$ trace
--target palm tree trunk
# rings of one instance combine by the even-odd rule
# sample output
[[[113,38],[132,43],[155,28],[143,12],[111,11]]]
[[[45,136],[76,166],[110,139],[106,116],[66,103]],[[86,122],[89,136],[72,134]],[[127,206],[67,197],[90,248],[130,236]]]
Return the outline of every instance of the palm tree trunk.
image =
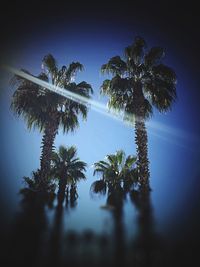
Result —
[[[61,177],[59,181],[58,196],[58,205],[61,206],[62,206],[62,205],[64,201],[66,188],[67,184],[67,180],[66,177]]]
[[[145,124],[144,120],[140,118],[136,118],[135,125],[135,141],[137,148],[136,147],[138,157],[137,164],[139,175],[139,181],[141,185],[147,189],[149,189],[149,178],[150,174],[149,169],[148,150],[148,138]]]
[[[50,237],[49,248],[47,259],[47,265],[44,266],[62,266],[62,255],[63,249],[62,242],[64,242],[64,240],[62,240],[63,236],[62,234],[63,230],[63,223],[62,225],[63,219],[63,208],[62,204],[58,203],[58,204],[55,211],[55,216],[53,224],[52,232]]]
[[[57,134],[59,125],[59,122],[57,118],[57,114],[52,114],[51,116],[51,120],[49,121],[47,121],[44,133],[42,140],[42,149],[40,163],[40,179],[41,187],[44,188],[48,185],[49,176],[50,172],[51,156],[52,156],[53,146],[56,134]]]
[[[137,154],[137,163],[139,178],[139,184],[148,190],[150,189],[149,184],[149,178],[150,174],[149,170],[148,149],[148,138],[145,123],[145,99],[142,88],[142,85],[139,81],[136,86],[135,95],[135,99],[136,99],[134,104],[135,108],[135,116],[136,114],[135,123],[135,139]]]
[[[77,204],[78,195],[77,190],[76,184],[72,184],[70,190],[70,208],[75,208]]]
[[[138,208],[138,216],[137,220],[138,226],[138,233],[137,237],[135,241],[135,245],[134,250],[136,254],[138,259],[140,259],[139,266],[162,266],[166,264],[163,261],[165,258],[163,254],[163,245],[159,235],[156,233],[154,220],[153,211],[150,192],[141,186],[140,190],[138,192],[138,202],[136,207]]]
[[[125,235],[124,231],[123,214],[123,208],[122,206],[120,207],[115,207],[115,210],[113,211],[114,227],[114,235],[115,253],[115,264],[117,267],[121,267],[125,266]]]

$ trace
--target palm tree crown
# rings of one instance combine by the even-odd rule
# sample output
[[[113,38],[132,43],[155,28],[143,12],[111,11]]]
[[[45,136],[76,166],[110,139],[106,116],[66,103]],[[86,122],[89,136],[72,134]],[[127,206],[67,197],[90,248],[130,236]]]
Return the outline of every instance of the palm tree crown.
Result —
[[[73,204],[76,200],[78,196],[76,188],[77,182],[78,182],[83,179],[86,179],[84,172],[86,171],[86,168],[87,164],[79,159],[77,156],[77,150],[74,146],[68,147],[60,146],[58,152],[53,152],[51,164],[51,174],[53,178],[59,181],[58,198],[59,204],[62,204],[64,200],[65,194],[67,188],[67,198],[69,197],[71,204]]]
[[[110,96],[109,103],[110,107],[116,108],[143,118],[147,118],[151,116],[153,111],[152,106],[154,106],[161,112],[167,111],[171,108],[171,104],[176,100],[176,74],[171,68],[161,63],[162,60],[165,54],[163,49],[159,47],[154,47],[147,51],[145,50],[146,44],[143,38],[136,37],[134,43],[126,48],[125,49],[125,55],[124,60],[119,56],[112,57],[107,64],[104,64],[101,69],[103,73],[107,73],[113,75],[114,78],[105,80],[101,88],[101,92]],[[138,107],[138,100],[142,105],[142,109]]]
[[[50,91],[49,90],[19,76],[15,76],[12,82],[17,86],[17,90],[15,91],[12,99],[11,108],[18,116],[22,116],[26,121],[29,128],[36,127],[40,129],[41,131],[45,129],[47,121],[52,119],[52,112],[56,113],[58,118],[59,126],[63,127],[63,132],[74,131],[78,124],[78,120],[77,116],[80,114],[85,119],[87,116],[87,107],[84,105],[73,101]],[[77,72],[83,70],[83,65],[78,62],[72,62],[68,67],[62,66],[59,70],[56,61],[52,55],[48,54],[43,58],[42,65],[43,72],[36,77],[52,84],[89,98],[91,93],[93,93],[92,86],[84,81],[77,84],[73,81]],[[24,70],[27,73],[31,75],[28,71]]]
[[[101,175],[101,179],[97,181],[94,182],[91,187],[91,191],[95,193],[99,193],[106,194],[107,189],[109,189],[109,187],[118,187],[123,185],[124,189],[126,189],[137,183],[137,170],[135,167],[136,157],[132,156],[128,156],[127,159],[124,151],[120,150],[115,153],[116,154],[111,154],[106,157],[107,161],[101,161],[94,163],[94,176],[95,174],[99,174]]]
[[[86,171],[86,168],[87,164],[79,159],[77,156],[77,151],[76,147],[73,146],[69,147],[60,146],[58,152],[53,152],[51,166],[51,171],[55,179],[66,179],[68,184],[75,184],[82,179],[86,179],[84,172]]]

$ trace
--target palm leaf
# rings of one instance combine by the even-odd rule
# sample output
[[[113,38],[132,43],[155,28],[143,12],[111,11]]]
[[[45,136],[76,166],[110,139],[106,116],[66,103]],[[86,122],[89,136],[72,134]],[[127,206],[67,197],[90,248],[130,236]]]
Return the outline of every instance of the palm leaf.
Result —
[[[99,181],[95,181],[91,186],[90,190],[92,193],[105,195],[107,190],[107,188],[106,183],[102,180],[97,180]]]
[[[52,78],[55,78],[56,75],[58,70],[57,63],[54,57],[52,56],[54,55],[48,54],[46,55],[45,55],[42,61],[44,66],[44,68],[45,66],[47,70],[52,76]]]
[[[145,40],[139,36],[135,38],[134,43],[126,48],[125,49],[125,55],[129,62],[132,60],[135,65],[139,65],[141,63],[143,55],[144,55],[144,49],[146,45]]]
[[[164,57],[165,53],[164,54],[164,49],[160,47],[154,47],[152,48],[151,48],[149,52],[145,55],[144,59],[144,63],[147,67],[152,66],[159,63],[160,60]]]
[[[116,75],[122,75],[126,72],[127,68],[126,63],[118,56],[116,56],[112,58],[107,62],[109,63],[102,65],[101,70],[102,73],[104,74],[104,73]]]
[[[133,165],[134,164],[136,163],[137,157],[129,155],[126,159],[125,162],[125,164],[123,164],[127,167],[125,168],[131,168]]]
[[[74,80],[75,76],[78,71],[82,71],[83,69],[83,65],[81,63],[77,62],[71,62],[73,63],[69,64],[68,68],[67,68],[65,73],[66,77],[66,81],[69,83]]]

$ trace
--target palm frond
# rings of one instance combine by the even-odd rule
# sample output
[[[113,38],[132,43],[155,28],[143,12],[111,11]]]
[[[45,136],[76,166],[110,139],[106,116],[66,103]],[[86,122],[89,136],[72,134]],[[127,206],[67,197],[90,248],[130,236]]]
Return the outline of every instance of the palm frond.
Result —
[[[165,53],[164,54],[164,49],[160,47],[152,47],[149,52],[145,55],[144,59],[144,63],[147,67],[152,66],[159,63],[162,58],[164,57]]]
[[[137,159],[137,157],[129,155],[126,159],[125,162],[126,169],[127,168],[132,168],[133,164],[135,164]]]
[[[176,84],[176,80],[177,80],[176,74],[173,69],[163,64],[158,64],[160,65],[154,66],[153,71],[154,76],[155,76],[167,82]]]
[[[97,174],[95,173],[100,173],[102,176],[105,182],[111,184],[115,184],[130,176],[131,178],[133,174],[134,174],[136,158],[135,156],[130,156],[130,155],[126,158],[125,152],[122,150],[118,150],[115,154],[111,154],[106,156],[107,161],[101,161],[94,163],[94,171],[93,175]]]
[[[58,150],[58,151],[53,153],[52,158],[51,172],[53,177],[59,179],[66,179],[66,180],[68,184],[74,184],[81,180],[82,179],[86,179],[85,173],[87,164],[76,157],[77,155],[77,150],[75,146],[66,147],[62,145],[61,145]]]
[[[62,112],[60,115],[60,125],[62,126],[63,130],[64,133],[69,132],[69,131],[74,132],[77,127],[78,129],[79,124],[77,114],[72,108],[71,110],[69,106],[68,105],[66,109],[66,103],[65,105],[65,112]]]
[[[75,76],[78,71],[82,71],[84,68],[82,64],[78,62],[72,62],[66,69],[66,70],[65,74],[67,83],[72,83],[70,82],[74,81]]]
[[[116,156],[115,154],[110,154],[106,156],[106,157],[110,164],[115,165],[117,163]]]
[[[76,90],[77,88],[78,94],[79,94],[81,95],[89,98],[91,93],[92,94],[93,94],[93,90],[91,85],[84,81],[81,82],[76,85]]]
[[[117,163],[120,165],[124,163],[125,156],[125,152],[122,150],[118,150],[115,155],[116,157]]]
[[[151,82],[147,83],[146,83],[144,88],[147,93],[148,93],[150,101],[152,102],[152,106],[153,105],[161,112],[165,112],[171,109],[172,104],[175,102],[177,97],[175,83],[173,79],[170,82],[170,79],[165,79],[167,78],[162,79],[162,77],[157,75],[152,78]]]
[[[113,57],[109,60],[107,64],[102,65],[101,70],[101,71],[104,75],[104,73],[115,75],[120,75],[120,76],[124,74],[127,70],[126,62],[121,59],[120,56],[116,56],[114,57]]]
[[[79,159],[80,158],[73,159],[73,157],[70,161],[70,169],[74,170],[73,169],[84,171],[86,171],[86,168],[87,164]]]
[[[107,162],[103,161],[99,161],[99,162],[94,163],[94,170],[93,175],[95,175],[97,173],[105,173],[110,166]]]
[[[91,185],[90,192],[97,194],[105,195],[107,190],[107,186],[105,182],[103,180],[100,180],[96,181]]]
[[[47,69],[48,73],[50,73],[52,76],[52,78],[55,78],[56,75],[58,70],[56,59],[54,58],[52,54],[49,54],[45,55],[42,61],[43,64],[46,69]]]
[[[108,94],[109,96],[110,84],[111,80],[107,79],[103,81],[103,83],[100,88],[100,93],[103,94]]]
[[[134,41],[134,43],[126,48],[125,49],[125,56],[129,62],[130,62],[132,59],[135,65],[139,65],[141,63],[144,53],[144,49],[146,45],[146,43],[144,39],[138,36],[137,36]]]

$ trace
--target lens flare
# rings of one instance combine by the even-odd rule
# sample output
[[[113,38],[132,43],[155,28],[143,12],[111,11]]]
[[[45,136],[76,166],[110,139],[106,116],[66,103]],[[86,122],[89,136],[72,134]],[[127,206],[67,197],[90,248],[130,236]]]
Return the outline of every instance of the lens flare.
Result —
[[[53,92],[72,100],[84,105],[88,106],[95,111],[106,116],[123,123],[127,126],[132,128],[134,124],[135,117],[131,114],[126,113],[118,111],[111,109],[106,105],[97,101],[88,98],[75,93],[68,90],[41,80],[21,70],[19,70],[9,66],[3,66],[6,70],[12,73],[30,81]],[[153,135],[157,137],[181,147],[185,147],[181,141],[188,140],[192,140],[196,143],[199,143],[199,139],[197,137],[178,129],[175,129],[172,127],[167,126],[161,123],[154,120],[153,122],[147,122],[148,131]],[[162,134],[156,133],[154,131],[162,132]],[[163,136],[165,134],[172,137],[167,137]]]
[[[21,70],[18,70],[14,68],[8,66],[4,66],[4,68],[16,75],[17,75],[32,82],[53,92],[72,100],[84,105],[89,106],[94,110],[104,115],[116,120],[124,122],[127,125],[131,127],[133,126],[133,123],[126,121],[126,123],[123,119],[124,115],[124,113],[115,111],[115,110],[110,109],[104,104],[89,98],[82,96],[71,91],[49,83],[35,77]],[[130,118],[129,119],[133,121],[133,115],[127,114],[125,115]]]

